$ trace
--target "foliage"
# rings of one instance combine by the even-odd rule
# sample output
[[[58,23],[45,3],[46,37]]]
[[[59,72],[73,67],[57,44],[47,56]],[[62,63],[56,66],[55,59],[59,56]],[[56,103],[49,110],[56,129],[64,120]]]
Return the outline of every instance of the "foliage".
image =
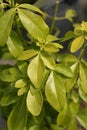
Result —
[[[83,22],[80,24],[74,24],[74,31],[67,32],[63,38],[56,37],[53,33],[53,29],[55,20],[60,20],[67,19],[73,22],[73,17],[77,14],[71,9],[67,11],[64,17],[56,17],[56,11],[53,19],[51,29],[49,28],[44,19],[44,18],[49,16],[43,12],[38,8],[30,4],[26,3],[19,4],[14,2],[14,0],[8,0],[6,3],[2,0],[0,2],[0,58],[5,59],[12,62],[7,65],[0,64],[0,106],[4,107],[8,106],[12,109],[9,115],[10,116],[6,115],[7,118],[8,130],[65,130],[63,129],[72,130],[78,130],[78,123],[87,130],[87,68],[87,64],[83,57],[84,51],[86,47],[87,43],[87,22]],[[62,54],[61,55],[60,51],[63,47],[62,43],[70,39],[69,52],[70,53]],[[77,57],[73,54],[79,50],[79,56]],[[22,31],[26,32],[26,36],[25,38]],[[58,5],[58,1],[56,1],[56,10]]]

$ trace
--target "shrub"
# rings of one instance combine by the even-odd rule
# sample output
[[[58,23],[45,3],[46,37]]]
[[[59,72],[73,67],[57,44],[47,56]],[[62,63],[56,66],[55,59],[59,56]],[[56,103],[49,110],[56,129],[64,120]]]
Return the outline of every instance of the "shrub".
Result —
[[[2,62],[5,58],[5,64],[1,62],[0,67],[0,104],[2,111],[4,107],[11,112],[5,115],[6,119],[7,117],[8,130],[65,130],[63,129],[72,130],[78,130],[78,124],[87,129],[87,105],[86,107],[87,99],[87,64],[83,57],[84,51],[86,47],[87,43],[87,22],[83,21],[82,23],[74,25],[74,30],[67,32],[63,38],[56,37],[53,33],[54,25],[56,20],[60,20],[67,19],[71,21],[76,14],[74,10],[69,10],[66,12],[64,17],[56,17],[56,13],[58,5],[58,1],[56,0],[56,4],[55,13],[52,19],[52,24],[50,29],[44,20],[48,15],[43,12],[38,8],[32,5],[27,3],[22,4],[14,3],[14,0],[8,0],[6,3],[1,0],[0,3],[0,57]],[[69,52],[63,54],[59,52],[63,47],[62,43],[68,40],[70,41],[69,48]],[[80,49],[78,58],[75,55],[75,53]],[[26,32],[24,37],[23,32]]]

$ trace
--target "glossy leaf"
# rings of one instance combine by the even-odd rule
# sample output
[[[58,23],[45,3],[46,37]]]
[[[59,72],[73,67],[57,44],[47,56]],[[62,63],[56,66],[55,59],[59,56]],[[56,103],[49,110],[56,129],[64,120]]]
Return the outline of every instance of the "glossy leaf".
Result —
[[[18,67],[21,72],[23,75],[27,75],[27,73],[28,63],[25,61],[21,62],[19,62]]]
[[[77,62],[75,63],[70,67],[73,73],[73,77],[71,78],[67,78],[65,81],[65,87],[67,92],[69,92],[74,86],[76,82],[78,74],[78,63]]]
[[[18,11],[19,17],[23,25],[30,35],[34,38],[38,40],[38,38],[45,39],[49,32],[49,28],[48,27],[42,18],[38,15],[27,10],[22,9],[18,9]]]
[[[37,92],[41,90],[45,85],[50,73],[50,70],[45,70],[45,71],[42,82],[41,83],[39,88],[38,89],[34,88],[31,84],[30,87],[30,91],[33,96],[36,92]]]
[[[66,130],[77,130],[77,128],[76,119],[72,118],[68,126],[68,129]]]
[[[18,77],[17,76],[19,71],[17,71],[19,70],[14,67],[11,67],[11,68],[3,70],[0,75],[0,79],[3,81],[8,82],[12,82],[16,81]]]
[[[34,116],[38,116],[40,113],[42,109],[43,103],[43,98],[41,92],[39,92],[34,95],[31,94],[29,90],[27,97],[27,107],[28,109]]]
[[[31,58],[38,54],[38,51],[37,51],[33,49],[29,49],[31,50],[26,50],[21,53],[21,55],[19,55],[18,60],[26,60]]]
[[[80,88],[79,90],[79,94],[82,100],[87,103],[87,94],[85,94]]]
[[[45,44],[43,48],[44,51],[51,52],[58,52],[60,48],[63,48],[63,46],[57,43],[47,43],[49,44]]]
[[[45,53],[43,54],[41,54],[41,58],[43,61],[45,65],[46,66],[51,69],[54,70],[56,65],[55,62],[55,60],[53,59],[54,58],[49,55]]]
[[[83,63],[81,63],[80,66],[80,80],[81,88],[85,95],[86,93],[87,95],[87,66]]]
[[[57,64],[56,69],[55,67],[55,71],[64,75],[65,76],[69,77],[73,77],[73,75],[72,71],[68,65],[64,64]]]
[[[0,19],[0,46],[6,45],[4,44],[6,43],[11,31],[12,26],[15,13],[15,9],[13,8],[9,10],[3,15],[2,16]]]
[[[26,104],[25,98],[23,99],[22,97],[15,106],[11,112],[8,118],[7,125],[8,123],[8,129],[11,130],[24,130],[24,128],[26,124],[27,116],[27,111],[26,106],[25,102]]]
[[[60,79],[56,73],[52,72],[51,72],[46,84],[45,90],[45,94],[48,102],[49,102],[52,107],[58,111],[60,111],[66,103],[66,94],[65,87],[63,83]]]
[[[46,38],[46,43],[51,43],[49,42],[57,41],[59,39],[53,35],[49,34]]]
[[[15,84],[16,89],[17,88],[21,88],[25,86],[26,84],[26,82],[22,79],[20,79],[16,81]]]
[[[27,72],[28,76],[35,87],[35,88],[39,88],[40,86],[44,75],[45,67],[43,62],[39,55],[38,55],[33,59],[32,60],[29,65],[28,68]]]
[[[19,89],[17,94],[19,95],[17,96],[20,96],[24,94],[28,91],[29,87],[27,86],[25,86]]]
[[[78,103],[79,99],[79,95],[78,94],[74,89],[71,94],[73,96],[71,96],[73,101],[75,102],[73,103]]]
[[[32,5],[28,4],[22,4],[18,6],[20,7],[18,8],[21,8],[26,9],[30,11],[40,13],[38,14],[44,15],[44,13],[38,8]]]
[[[68,63],[66,62],[70,63],[75,62],[79,59],[77,57],[71,54],[66,54],[62,55],[61,59],[62,57],[62,62]]]
[[[82,126],[86,129],[87,129],[87,115],[78,114],[77,119]]]
[[[71,52],[73,53],[77,51],[83,46],[84,42],[84,37],[82,36],[80,36],[76,38],[72,41],[71,48]]]
[[[22,42],[19,38],[15,32],[11,32],[11,34],[7,41],[7,45],[9,50],[11,54],[15,57],[19,56],[23,51],[23,47]]]

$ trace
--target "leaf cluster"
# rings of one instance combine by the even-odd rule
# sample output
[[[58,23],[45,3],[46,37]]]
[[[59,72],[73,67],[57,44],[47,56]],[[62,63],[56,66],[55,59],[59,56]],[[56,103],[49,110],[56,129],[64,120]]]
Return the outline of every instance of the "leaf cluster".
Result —
[[[9,105],[12,109],[7,119],[8,130],[62,130],[66,129],[69,130],[78,130],[78,123],[87,130],[87,69],[87,63],[83,60],[83,56],[85,48],[87,44],[86,42],[87,38],[87,22],[83,22],[74,26],[74,31],[67,32],[63,38],[59,38],[51,34],[49,26],[46,23],[44,19],[45,14],[38,8],[30,4],[25,3],[23,4],[19,4],[9,0],[6,5],[10,7],[5,12],[4,2],[0,1],[0,50],[1,50],[0,55],[0,59],[4,59],[9,61],[8,64],[0,65],[0,106],[5,107]],[[72,40],[69,46],[69,53],[61,54],[60,51],[63,47],[62,43],[68,40]],[[64,16],[71,21],[76,14],[74,10],[68,10]],[[74,53],[80,50],[79,58],[75,56]],[[26,31],[26,37],[24,37],[22,31]],[[12,59],[14,63],[9,63]]]

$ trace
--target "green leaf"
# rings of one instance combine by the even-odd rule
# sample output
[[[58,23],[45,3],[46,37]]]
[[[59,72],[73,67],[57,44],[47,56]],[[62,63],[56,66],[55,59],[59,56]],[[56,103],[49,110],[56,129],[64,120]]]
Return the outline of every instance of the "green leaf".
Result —
[[[83,46],[84,42],[84,37],[82,36],[80,36],[76,38],[72,41],[71,48],[71,52],[73,53],[77,51]]]
[[[67,77],[73,77],[73,75],[72,71],[68,65],[64,64],[57,64],[55,70],[57,72],[62,74]]]
[[[80,80],[81,88],[85,95],[86,93],[87,95],[87,67],[84,63],[80,63],[80,73],[79,71],[80,75]]]
[[[75,62],[79,59],[77,57],[71,54],[64,54],[60,57],[62,58],[62,62],[68,63],[66,62],[70,63]]]
[[[33,96],[36,92],[37,92],[41,90],[45,85],[50,73],[50,72],[51,71],[46,69],[44,74],[43,79],[41,83],[39,88],[38,89],[34,88],[31,84],[30,87],[30,91]]]
[[[4,44],[6,43],[11,31],[12,26],[15,13],[15,9],[13,8],[9,10],[3,15],[2,16],[0,19],[0,46],[6,45]]]
[[[65,124],[65,120],[68,119],[67,116],[67,105],[65,105],[63,109],[63,111],[62,109],[58,115],[57,120],[57,125],[59,126],[63,126],[63,128]]]
[[[19,72],[17,68],[13,67],[12,67],[8,69],[5,69],[1,72],[0,77],[1,80],[7,82],[12,82],[16,81],[18,77],[17,78],[18,72]]]
[[[72,101],[72,102],[69,103],[69,107],[70,111],[73,116],[76,116],[79,110],[79,104]]]
[[[87,22],[83,21],[82,20],[81,26],[81,30],[86,31],[87,33]]]
[[[29,65],[28,68],[27,72],[28,76],[35,87],[35,88],[39,88],[43,79],[45,68],[44,64],[41,58],[40,59],[40,55],[38,55],[33,59],[32,60]]]
[[[24,61],[20,62],[19,61],[18,67],[22,74],[26,76],[27,74],[28,63]]]
[[[66,130],[77,130],[77,128],[76,119],[72,118],[68,126],[68,129]]]
[[[42,55],[41,53],[41,58],[43,61],[45,65],[46,66],[50,69],[54,70],[56,65],[55,62],[55,60],[53,59],[54,58],[49,55],[45,53],[43,53]]]
[[[68,18],[75,17],[77,15],[75,10],[71,9],[70,9],[66,11],[65,17]]]
[[[34,95],[33,96],[30,92],[30,89],[27,96],[27,107],[30,112],[35,116],[38,116],[40,113],[42,109],[43,103],[43,97],[41,93],[42,92],[39,92]]]
[[[58,52],[60,48],[63,48],[63,46],[57,43],[48,43],[44,45],[43,50],[49,52]]]
[[[37,38],[40,38],[44,40],[48,34],[49,32],[49,28],[48,27],[42,18],[38,15],[27,10],[22,9],[18,9],[18,14],[21,21],[23,25],[30,35],[37,40],[39,39]]]
[[[44,13],[38,8],[32,5],[28,4],[22,4],[18,6],[20,7],[18,8],[28,9],[29,11],[38,13],[44,16]]]
[[[52,130],[63,130],[63,128],[59,127],[57,126],[59,125],[51,124],[51,126]]]
[[[19,95],[17,96],[20,96],[24,94],[28,91],[29,87],[30,86],[25,86],[19,89],[17,94]]]
[[[15,91],[13,87],[12,88],[10,87],[7,89],[6,90],[4,93],[3,97],[1,98],[0,105],[3,106],[7,106],[14,103],[18,100],[17,92]]]
[[[7,45],[10,52],[14,57],[18,57],[23,51],[23,47],[22,42],[19,38],[15,32],[11,32],[11,34],[7,41]]]
[[[80,125],[84,127],[86,130],[87,128],[87,115],[84,115],[78,114],[77,119],[79,121]]]
[[[66,32],[65,36],[62,38],[60,38],[60,41],[63,42],[68,40],[74,37],[74,35],[73,31],[69,31],[67,32]]]
[[[26,125],[27,117],[27,113],[26,104],[25,97],[24,97],[20,99],[11,112],[8,118],[7,125],[8,123],[8,129],[11,130],[24,130],[24,128]]]
[[[38,125],[34,125],[30,127],[29,130],[40,130],[39,126]]]
[[[25,86],[26,85],[26,81],[22,80],[24,79],[20,79],[16,81],[15,84],[16,89],[17,88],[21,88]]]
[[[76,104],[79,100],[79,95],[78,94],[74,89],[71,94],[72,98],[72,99]]]
[[[21,55],[19,55],[18,60],[26,60],[31,58],[38,54],[38,51],[37,51],[33,49],[29,49],[31,50],[27,50],[21,53]]]
[[[55,36],[50,34],[46,37],[46,43],[51,43],[49,42],[57,41],[59,39]]]
[[[4,11],[4,9],[2,8],[4,8],[2,3],[1,5],[0,3],[0,17],[3,15]]]
[[[83,94],[85,93],[80,89],[79,90],[79,94],[82,100],[87,103],[87,94]]]
[[[63,108],[66,103],[66,94],[65,87],[63,83],[60,79],[58,75],[56,73],[52,72],[51,72],[46,84],[45,90],[45,94],[48,102],[49,102],[52,107],[58,111],[59,111]]]
[[[73,73],[73,77],[71,78],[69,78],[65,79],[65,87],[67,92],[69,92],[74,86],[76,82],[78,74],[78,62],[75,63],[70,67]]]

